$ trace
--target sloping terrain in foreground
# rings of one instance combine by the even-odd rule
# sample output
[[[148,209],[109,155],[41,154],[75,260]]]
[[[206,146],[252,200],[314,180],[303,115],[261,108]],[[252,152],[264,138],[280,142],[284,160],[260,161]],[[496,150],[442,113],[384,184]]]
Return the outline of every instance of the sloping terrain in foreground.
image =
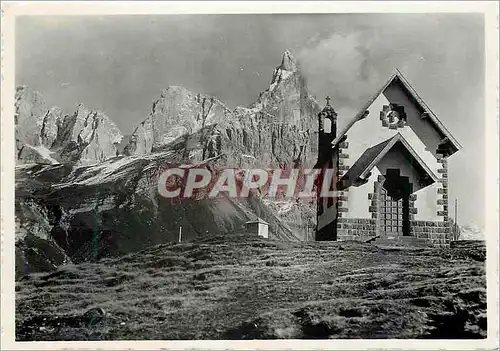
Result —
[[[259,196],[233,198],[227,197],[174,200],[162,197],[158,191],[158,176],[165,167],[185,168],[194,167],[206,168],[215,158],[196,163],[183,163],[176,159],[175,152],[170,150],[137,156],[119,156],[96,165],[88,166],[28,164],[16,167],[15,211],[16,223],[16,279],[29,273],[50,271],[67,262],[79,263],[107,257],[117,257],[160,244],[177,240],[180,226],[184,240],[216,233],[230,235],[241,230],[247,221],[260,217],[270,224],[270,234],[274,239],[287,240],[298,240],[291,228],[282,222],[275,211],[266,205]],[[313,217],[310,210],[308,220]]]
[[[18,340],[193,339],[329,338],[486,338],[485,248],[479,244],[446,249],[397,247],[382,247],[356,242],[283,242],[240,236],[224,236],[189,242],[163,244],[116,259],[105,259],[98,262],[64,266],[49,274],[36,273],[26,276],[16,283],[16,331]],[[105,315],[90,310],[95,307],[104,309]]]

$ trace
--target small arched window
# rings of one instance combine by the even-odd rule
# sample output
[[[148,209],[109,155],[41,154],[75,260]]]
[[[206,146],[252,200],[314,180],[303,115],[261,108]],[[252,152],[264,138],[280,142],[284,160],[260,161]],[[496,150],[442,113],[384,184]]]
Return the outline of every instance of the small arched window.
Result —
[[[332,129],[332,123],[331,119],[325,117],[323,125],[324,133],[331,133]]]

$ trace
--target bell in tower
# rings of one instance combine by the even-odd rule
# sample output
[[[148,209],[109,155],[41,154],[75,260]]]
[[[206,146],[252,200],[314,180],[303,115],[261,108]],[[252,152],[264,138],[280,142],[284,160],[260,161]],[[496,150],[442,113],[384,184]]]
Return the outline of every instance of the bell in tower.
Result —
[[[336,132],[334,126],[334,124],[336,128],[336,123],[337,115],[330,103],[331,98],[328,95],[326,98],[327,102],[325,106],[320,114],[320,119],[322,119],[323,134],[327,134],[332,135],[333,133],[333,139],[335,136]]]
[[[335,139],[337,120],[337,114],[330,103],[331,98],[328,95],[326,98],[326,105],[320,113],[319,116],[320,120],[320,133],[322,129],[323,134],[328,134],[332,140]],[[333,139],[332,137],[333,134]]]
[[[318,137],[319,135],[318,146],[319,146],[318,163],[320,166],[324,166],[328,161],[332,159],[332,153],[331,142],[335,139],[336,135],[337,119],[337,114],[333,108],[330,103],[331,98],[328,95],[326,98],[326,104],[322,111],[318,115],[319,126],[319,130]]]

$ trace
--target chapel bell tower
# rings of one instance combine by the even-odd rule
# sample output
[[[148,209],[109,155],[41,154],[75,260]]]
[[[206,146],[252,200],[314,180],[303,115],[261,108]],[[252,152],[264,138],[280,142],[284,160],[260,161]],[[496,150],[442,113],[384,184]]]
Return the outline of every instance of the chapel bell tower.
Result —
[[[333,108],[330,103],[331,98],[327,96],[326,99],[327,102],[325,107],[323,109],[318,115],[319,128],[318,153],[318,163],[319,167],[329,165],[328,161],[332,159],[332,153],[331,142],[335,139],[336,135],[337,125],[337,114]]]
[[[329,190],[337,190],[336,184],[338,164],[338,155],[332,147],[332,141],[336,138],[337,128],[337,114],[330,103],[331,98],[327,96],[326,101],[326,105],[318,115],[319,132],[318,135],[318,159],[315,167],[321,169],[319,180],[320,186],[325,175],[326,170],[333,171],[334,178]],[[336,198],[332,197],[323,198],[318,192],[317,203],[317,217],[316,240],[336,240],[337,209],[337,203]]]

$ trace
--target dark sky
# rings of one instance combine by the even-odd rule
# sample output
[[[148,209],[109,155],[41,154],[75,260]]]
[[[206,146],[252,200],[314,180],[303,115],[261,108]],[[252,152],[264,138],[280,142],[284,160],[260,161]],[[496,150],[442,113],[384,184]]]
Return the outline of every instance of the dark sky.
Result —
[[[90,108],[102,110],[117,123],[124,134],[128,134],[148,114],[153,100],[157,98],[162,88],[172,85],[181,85],[193,91],[215,95],[231,108],[249,105],[269,84],[273,68],[279,64],[283,52],[288,49],[299,61],[311,92],[322,104],[327,93],[332,97],[332,103],[343,121],[350,119],[358,107],[383,84],[394,68],[399,68],[452,133],[465,147],[450,159],[451,198],[459,197],[459,214],[462,224],[471,222],[483,227],[484,189],[482,173],[484,169],[484,24],[482,14],[283,14],[279,15],[191,15],[58,17],[54,16],[20,17],[16,23],[16,84],[25,84],[41,92],[48,103],[60,106],[69,114],[80,101]]]

